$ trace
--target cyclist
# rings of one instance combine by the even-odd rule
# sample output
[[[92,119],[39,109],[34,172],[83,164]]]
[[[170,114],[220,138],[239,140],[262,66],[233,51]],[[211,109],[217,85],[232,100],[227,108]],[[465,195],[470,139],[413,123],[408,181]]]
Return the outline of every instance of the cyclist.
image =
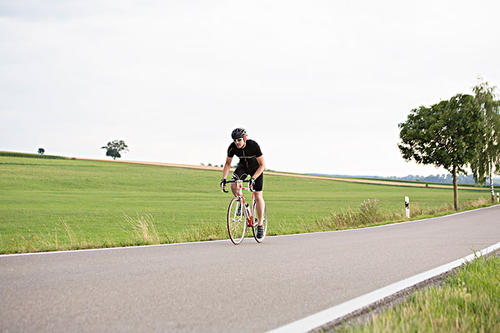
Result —
[[[240,179],[244,180],[250,174],[249,188],[255,192],[256,207],[258,219],[257,234],[257,238],[263,238],[263,220],[265,204],[262,193],[263,185],[263,172],[265,168],[264,158],[259,145],[255,141],[248,139],[245,129],[241,128],[235,128],[231,134],[233,141],[228,148],[226,161],[223,170],[222,179],[220,185],[224,189],[226,185],[226,178],[229,173],[232,160],[235,155],[239,157],[239,162],[236,169],[233,174],[232,179]],[[239,184],[231,183],[231,190],[236,197],[241,191]]]

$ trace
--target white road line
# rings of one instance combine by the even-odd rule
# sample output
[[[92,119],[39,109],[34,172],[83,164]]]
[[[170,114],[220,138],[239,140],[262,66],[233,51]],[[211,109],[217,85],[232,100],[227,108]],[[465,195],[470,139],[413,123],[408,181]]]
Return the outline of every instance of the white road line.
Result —
[[[0,255],[0,258],[4,257],[25,256],[42,255],[53,254],[76,253],[90,252],[105,251],[113,250],[134,249],[157,247],[177,246],[193,244],[200,244],[222,242],[226,242],[230,243],[230,239],[223,239],[225,240],[202,241],[179,243],[158,244],[152,245],[125,246],[121,247],[98,248],[90,249],[68,250],[41,252],[24,253],[6,254]]]
[[[482,256],[500,249],[500,242],[491,246],[476,253],[467,256],[449,263],[408,278],[366,294],[330,308],[304,318],[272,330],[267,333],[296,332],[306,332],[324,325],[330,322],[341,318],[353,312],[361,309],[382,300],[387,297],[422,282],[447,272],[467,262],[471,261],[476,257]]]
[[[36,255],[55,254],[88,252],[113,250],[130,249],[155,247],[178,246],[192,244],[200,244],[222,242],[230,242],[228,238],[223,240],[202,241],[178,243],[160,244],[153,245],[131,246],[100,248],[90,249],[70,250],[54,251],[40,252],[24,253],[6,254],[0,255],[0,258],[4,257],[25,256]],[[416,223],[423,222],[435,219],[441,219],[454,216],[497,207],[497,205],[491,205],[493,206],[484,207],[476,209],[459,212],[441,216],[417,220],[401,222],[392,222],[377,226],[340,230],[304,233],[290,234],[271,236],[267,236],[268,238],[289,237],[308,235],[322,233],[334,233],[349,232],[374,228],[379,228],[395,226],[411,223]]]

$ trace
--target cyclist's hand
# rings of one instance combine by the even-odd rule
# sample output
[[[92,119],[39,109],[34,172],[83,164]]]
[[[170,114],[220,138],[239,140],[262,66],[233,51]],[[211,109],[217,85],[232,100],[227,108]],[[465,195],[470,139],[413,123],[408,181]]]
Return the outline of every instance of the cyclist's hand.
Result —
[[[252,178],[250,178],[249,183],[249,187],[251,191],[254,191],[255,180],[252,176]]]
[[[221,190],[226,193],[228,192],[228,190],[227,192],[225,188],[226,186],[226,179],[222,179],[220,183]]]

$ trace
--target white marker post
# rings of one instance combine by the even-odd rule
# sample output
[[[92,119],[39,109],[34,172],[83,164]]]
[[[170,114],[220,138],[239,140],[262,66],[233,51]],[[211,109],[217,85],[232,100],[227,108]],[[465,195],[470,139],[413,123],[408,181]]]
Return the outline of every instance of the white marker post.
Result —
[[[409,201],[409,197],[407,196],[405,196],[405,201],[406,217],[409,218],[410,218],[410,214]]]
[[[498,191],[497,194],[497,202],[500,202],[500,194]]]

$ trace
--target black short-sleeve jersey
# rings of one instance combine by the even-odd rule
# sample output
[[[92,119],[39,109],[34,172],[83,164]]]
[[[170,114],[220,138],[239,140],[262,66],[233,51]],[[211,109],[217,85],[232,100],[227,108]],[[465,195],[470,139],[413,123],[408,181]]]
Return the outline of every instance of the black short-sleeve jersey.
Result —
[[[235,155],[239,157],[239,161],[238,165],[244,167],[249,170],[255,169],[256,170],[259,166],[258,162],[257,162],[256,158],[263,155],[261,151],[260,146],[254,140],[248,139],[245,146],[241,149],[237,148],[234,142],[228,147],[227,156],[232,157]]]

